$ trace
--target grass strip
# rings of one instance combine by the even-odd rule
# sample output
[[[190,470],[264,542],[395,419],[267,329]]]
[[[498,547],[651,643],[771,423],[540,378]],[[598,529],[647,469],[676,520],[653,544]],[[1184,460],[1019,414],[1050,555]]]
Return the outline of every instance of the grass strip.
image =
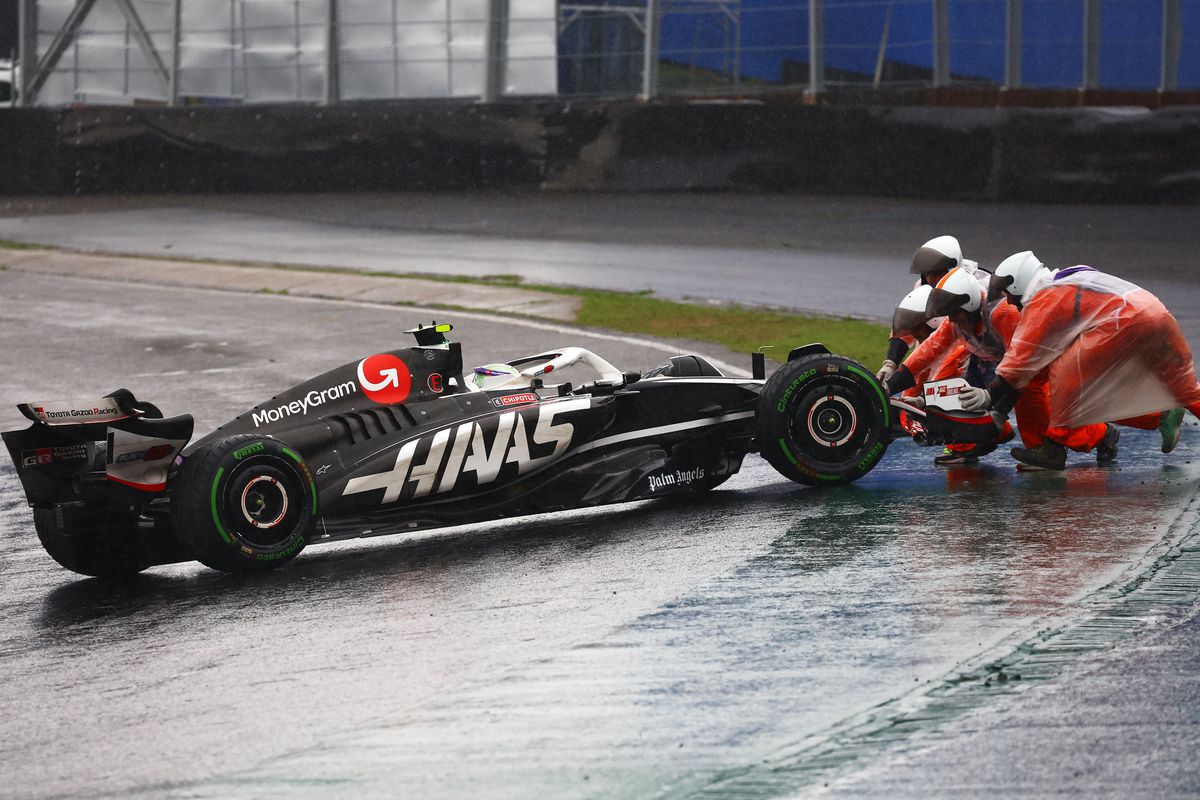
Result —
[[[33,250],[52,249],[47,246],[3,239],[0,239],[0,249],[13,250],[20,251]]]
[[[712,303],[666,300],[647,293],[630,293],[526,283],[520,275],[498,274],[478,277],[419,273],[382,272],[345,268],[193,258],[162,254],[88,253],[97,256],[172,261],[361,276],[382,279],[412,279],[480,285],[504,286],[582,298],[577,324],[634,334],[650,335],[665,340],[681,339],[714,343],[736,352],[753,352],[764,346],[768,358],[782,362],[792,348],[816,342],[824,343],[832,352],[856,359],[873,370],[885,355],[888,335],[887,326],[852,318],[806,315],[779,309],[747,307],[729,303]],[[51,246],[0,240],[0,249],[62,249]],[[288,295],[287,290],[263,289],[263,293]]]
[[[765,352],[769,358],[783,362],[792,348],[815,342],[822,342],[833,352],[853,358],[872,368],[884,359],[889,331],[884,325],[849,318],[827,318],[802,315],[779,310],[750,308],[733,305],[717,305],[672,301],[641,294],[626,294],[588,290],[572,291],[584,300],[576,322],[581,324],[625,332],[645,334],[668,340],[679,338],[716,343],[736,352],[753,352],[764,346],[771,346]]]

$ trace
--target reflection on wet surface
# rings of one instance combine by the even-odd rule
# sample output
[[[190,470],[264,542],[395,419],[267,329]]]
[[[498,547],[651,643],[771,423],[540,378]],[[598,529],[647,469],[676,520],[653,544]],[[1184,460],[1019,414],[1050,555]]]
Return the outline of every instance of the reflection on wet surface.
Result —
[[[8,690],[0,700],[10,789],[18,795],[97,794],[195,797],[360,796],[489,797],[634,797],[687,795],[723,769],[745,765],[949,670],[955,663],[1048,616],[1070,615],[1072,600],[1105,583],[1152,546],[1199,483],[1197,428],[1188,428],[1179,452],[1161,457],[1154,435],[1129,432],[1118,467],[1099,468],[1080,456],[1065,473],[1017,474],[1005,456],[977,468],[938,471],[930,463],[934,451],[897,443],[877,470],[855,485],[825,492],[790,486],[756,458],[725,488],[699,501],[646,503],[310,549],[288,568],[262,576],[225,576],[192,564],[158,568],[127,584],[75,579],[41,553],[8,465],[0,469],[4,620],[0,640]]]
[[[1119,466],[1101,469],[1079,456],[1065,474],[1017,474],[1007,456],[994,455],[981,468],[938,471],[931,451],[898,443],[875,471],[854,486],[828,491],[792,487],[757,458],[719,491],[689,502],[657,502],[311,548],[284,569],[261,577],[225,576],[192,564],[158,568],[124,585],[79,578],[57,567],[40,548],[9,462],[0,458],[0,726],[3,793],[12,796],[285,797],[633,797],[685,795],[724,769],[755,763],[849,716],[946,673],[955,663],[1047,618],[1072,615],[1075,602],[1143,556],[1200,482],[1200,427],[1187,427],[1179,451],[1164,458],[1153,433],[1125,432]],[[401,311],[236,294],[193,293],[181,304],[175,291],[111,284],[33,279],[8,272],[0,356],[11,403],[65,390],[108,391],[120,382],[172,413],[192,411],[202,433],[296,379],[388,345],[413,321]],[[459,329],[468,352],[518,353],[562,343],[473,321]],[[634,369],[662,353],[636,348],[613,359]],[[129,327],[120,308],[145,309],[140,326]],[[597,342],[606,357],[617,343]]]

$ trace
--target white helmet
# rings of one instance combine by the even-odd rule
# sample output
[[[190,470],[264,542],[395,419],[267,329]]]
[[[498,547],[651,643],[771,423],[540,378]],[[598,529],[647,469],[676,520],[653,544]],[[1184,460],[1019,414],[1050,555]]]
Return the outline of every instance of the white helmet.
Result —
[[[1019,307],[1027,300],[1032,286],[1042,277],[1051,273],[1037,257],[1029,250],[1013,254],[1001,261],[989,282],[988,300],[998,299],[1005,291],[1019,300],[1013,303]]]
[[[926,313],[929,296],[934,288],[929,285],[921,285],[907,294],[901,301],[894,312],[892,323],[892,330],[895,335],[906,334],[910,335],[922,342],[936,326],[932,322]]]
[[[955,268],[942,277],[930,292],[926,308],[926,312],[929,317],[947,316],[957,310],[972,312],[978,311],[982,304],[984,293],[976,277],[962,268]]]
[[[495,363],[476,367],[468,380],[471,385],[480,390],[488,391],[527,386],[530,381],[516,368],[506,363]]]
[[[929,240],[914,253],[910,268],[910,273],[918,275],[926,275],[930,273],[944,273],[952,269],[962,266],[962,251],[958,241],[954,236],[945,235]]]

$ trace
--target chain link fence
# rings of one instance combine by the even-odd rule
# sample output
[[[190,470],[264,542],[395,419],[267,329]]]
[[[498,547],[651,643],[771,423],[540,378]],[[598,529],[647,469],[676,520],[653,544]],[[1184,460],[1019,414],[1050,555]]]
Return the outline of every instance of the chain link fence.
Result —
[[[589,0],[170,0],[21,0],[21,60],[17,72],[18,100],[27,105],[321,103],[388,98],[602,97],[753,94],[789,90],[820,94],[847,88],[958,87],[1172,90],[1200,88],[1200,0]]]

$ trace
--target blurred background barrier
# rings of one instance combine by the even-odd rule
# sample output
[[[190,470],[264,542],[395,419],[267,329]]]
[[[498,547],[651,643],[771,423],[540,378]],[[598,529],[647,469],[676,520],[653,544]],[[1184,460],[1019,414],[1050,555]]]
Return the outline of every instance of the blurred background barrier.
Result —
[[[332,105],[347,100],[413,98],[629,97],[741,95],[798,92],[814,100],[828,93],[935,88],[1177,91],[1200,88],[1200,0],[186,0],[0,0],[0,59],[17,54],[16,101],[24,105],[234,105],[291,102]]]
[[[1196,202],[1200,191],[1200,107],[1052,109],[773,105],[757,103],[647,103],[619,101],[464,104],[444,101],[364,102],[319,109],[290,106],[173,109],[131,108],[18,109],[0,113],[0,194],[155,192],[418,190],[496,188],[619,191],[694,190],[845,193],[922,198],[1046,202]]]
[[[15,56],[0,67],[0,194],[534,188],[629,191],[688,190],[799,191],[1018,201],[1183,202],[1200,195],[1200,0],[450,0],[0,0],[0,51]]]

